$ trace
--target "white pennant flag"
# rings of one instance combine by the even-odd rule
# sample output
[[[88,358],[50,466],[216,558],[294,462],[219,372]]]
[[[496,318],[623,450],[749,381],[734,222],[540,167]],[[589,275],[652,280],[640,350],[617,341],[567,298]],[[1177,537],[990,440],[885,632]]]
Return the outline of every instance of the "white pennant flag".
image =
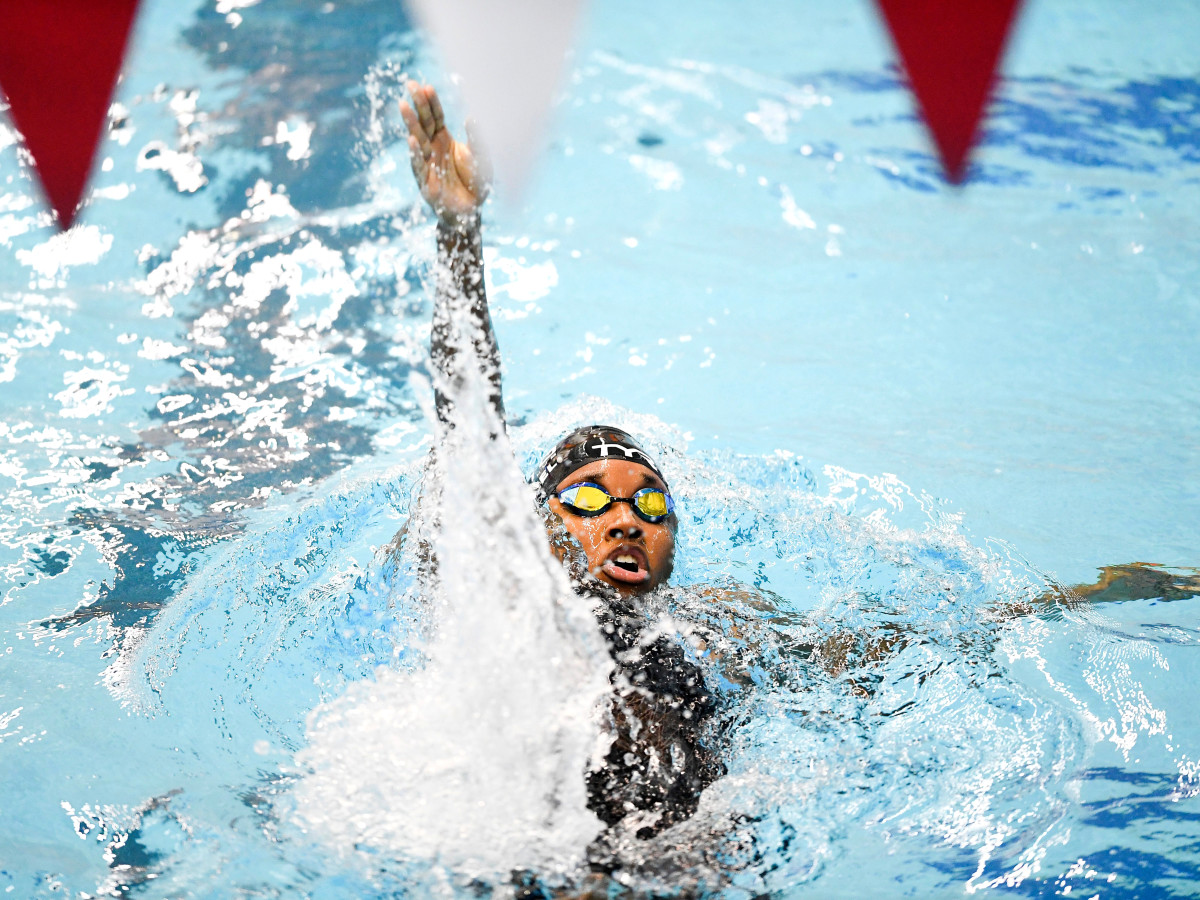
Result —
[[[439,46],[448,68],[460,77],[460,88],[469,115],[474,118],[504,194],[510,202],[516,199],[524,188],[532,162],[541,149],[542,134],[584,0],[407,0],[411,9]]]

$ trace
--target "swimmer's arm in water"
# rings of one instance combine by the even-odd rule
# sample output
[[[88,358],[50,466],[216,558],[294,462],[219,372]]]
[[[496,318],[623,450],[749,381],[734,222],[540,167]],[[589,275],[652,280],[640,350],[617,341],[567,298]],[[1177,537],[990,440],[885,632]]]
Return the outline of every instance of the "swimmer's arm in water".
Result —
[[[463,377],[456,367],[460,347],[472,346],[491,387],[489,399],[500,421],[504,422],[499,351],[489,314],[485,287],[480,218],[480,209],[489,191],[488,176],[480,156],[469,143],[457,142],[447,129],[440,101],[433,87],[410,81],[407,85],[413,103],[400,102],[400,111],[409,133],[408,142],[412,170],[423,198],[437,215],[438,259],[430,357],[441,378],[434,381],[437,413],[442,423],[448,422],[449,402],[442,387]]]
[[[1170,568],[1143,562],[1102,567],[1096,583],[1071,587],[1056,586],[1027,601],[1010,601],[992,607],[989,616],[998,623],[1032,615],[1055,617],[1064,609],[1073,609],[1096,603],[1151,599],[1167,602],[1200,598],[1200,568]],[[791,643],[783,651],[815,663],[835,678],[864,663],[882,662],[922,638],[919,634],[894,622],[866,635],[845,631],[835,631],[817,640]],[[769,593],[743,586],[736,588],[712,586],[704,593],[722,612],[726,620],[725,633],[737,641],[755,642],[749,636],[752,624],[780,625],[788,632],[802,620],[780,612],[780,606]],[[728,678],[735,683],[745,683],[750,674],[730,660],[723,660],[717,647],[710,650],[722,664]],[[868,688],[852,680],[850,684],[857,692],[870,693]]]
[[[775,631],[776,636],[771,642],[779,653],[818,666],[834,678],[841,677],[850,669],[863,663],[878,662],[902,650],[917,637],[897,625],[885,626],[878,633],[863,635],[848,631],[837,631],[809,640],[799,640],[792,636],[804,625],[805,616],[784,612],[782,599],[768,591],[743,585],[734,587],[709,585],[703,589],[703,594],[713,605],[714,611],[722,620],[722,633],[747,647],[750,659],[761,659],[764,649],[753,636],[763,628]],[[746,685],[755,679],[745,663],[723,653],[719,646],[702,644],[698,648],[718,662],[726,678],[733,683]],[[871,692],[854,678],[848,682],[854,692],[865,696]]]
[[[1094,584],[1077,586],[1070,588],[1055,584],[1049,590],[1030,600],[1003,603],[993,609],[994,618],[1003,621],[1030,615],[1053,615],[1064,609],[1074,609],[1086,604],[1147,599],[1155,599],[1167,602],[1178,600],[1200,598],[1200,568],[1171,568],[1149,563],[1134,562],[1129,564],[1105,566],[1100,568],[1100,576]]]

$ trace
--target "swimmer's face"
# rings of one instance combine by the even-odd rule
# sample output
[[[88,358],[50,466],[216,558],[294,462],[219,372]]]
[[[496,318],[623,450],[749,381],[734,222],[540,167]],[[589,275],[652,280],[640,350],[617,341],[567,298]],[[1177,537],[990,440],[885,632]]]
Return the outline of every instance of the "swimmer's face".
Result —
[[[628,503],[613,503],[601,515],[590,517],[579,516],[566,509],[555,495],[548,500],[549,508],[561,519],[566,530],[579,542],[587,557],[589,570],[598,578],[624,594],[644,593],[665,582],[672,571],[675,542],[676,519],[673,514],[661,523],[652,523],[639,518]],[[628,498],[647,486],[666,491],[666,486],[658,476],[643,466],[628,461],[598,460],[574,471],[557,486],[556,493],[583,481],[600,485],[614,498]]]

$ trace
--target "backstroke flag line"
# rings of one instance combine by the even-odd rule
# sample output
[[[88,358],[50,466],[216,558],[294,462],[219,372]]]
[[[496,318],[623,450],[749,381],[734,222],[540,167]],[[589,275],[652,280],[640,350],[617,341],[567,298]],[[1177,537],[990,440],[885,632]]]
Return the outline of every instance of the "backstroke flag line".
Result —
[[[107,115],[115,82],[121,66],[139,0],[2,0],[0,10],[0,87],[9,104],[11,117],[32,156],[47,199],[57,214],[59,226],[64,229],[72,224],[87,183]]]
[[[2,0],[0,14],[0,85],[14,122],[32,156],[45,193],[62,229],[71,226],[85,192],[139,0]],[[512,202],[520,196],[542,144],[544,129],[585,0],[405,0],[443,52],[448,69],[460,77],[459,87],[469,113],[475,118],[504,195]],[[971,149],[1020,0],[876,0],[897,47],[904,68],[951,182],[962,183]]]
[[[1002,51],[1014,20],[1019,0],[877,0],[891,33],[910,83],[940,155],[949,181],[961,185],[966,173],[968,159],[995,77]]]
[[[545,125],[584,4],[583,0],[407,0],[409,6],[441,51],[448,70],[460,76],[459,88],[468,114],[477,121],[484,148],[494,168],[502,199],[512,203],[519,197],[527,181],[533,162],[541,152]]]

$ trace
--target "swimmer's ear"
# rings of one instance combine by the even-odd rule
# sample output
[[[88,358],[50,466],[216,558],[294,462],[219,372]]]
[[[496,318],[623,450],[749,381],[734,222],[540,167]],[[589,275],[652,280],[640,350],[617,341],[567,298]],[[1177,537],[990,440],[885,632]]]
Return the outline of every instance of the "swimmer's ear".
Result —
[[[494,173],[490,158],[480,134],[477,121],[473,118],[468,118],[465,122],[464,127],[473,167],[473,182],[477,185],[478,195],[481,202],[486,198],[492,185]]]

